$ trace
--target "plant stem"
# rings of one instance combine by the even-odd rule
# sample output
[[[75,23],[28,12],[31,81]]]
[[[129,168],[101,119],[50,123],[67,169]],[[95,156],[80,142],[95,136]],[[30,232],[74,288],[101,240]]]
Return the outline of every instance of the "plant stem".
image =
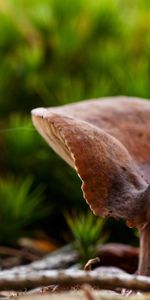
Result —
[[[147,225],[141,228],[139,228],[140,236],[140,245],[139,262],[138,273],[139,275],[150,276],[150,223],[147,224]]]

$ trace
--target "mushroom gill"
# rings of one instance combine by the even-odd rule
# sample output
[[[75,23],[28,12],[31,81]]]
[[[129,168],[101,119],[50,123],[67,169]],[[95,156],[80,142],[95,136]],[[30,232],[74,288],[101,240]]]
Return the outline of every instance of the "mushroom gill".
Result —
[[[34,126],[36,127],[38,131],[43,137],[47,142],[52,149],[63,159],[72,167],[74,168],[74,160],[72,156],[72,154],[68,148],[68,147],[65,140],[62,135],[60,130],[56,130],[58,129],[54,126],[54,123],[49,121],[49,119],[43,117],[45,116],[41,115],[43,116],[37,115],[37,113],[35,109],[32,115],[32,118]],[[52,116],[54,117],[53,113]],[[39,108],[38,111],[39,113]]]

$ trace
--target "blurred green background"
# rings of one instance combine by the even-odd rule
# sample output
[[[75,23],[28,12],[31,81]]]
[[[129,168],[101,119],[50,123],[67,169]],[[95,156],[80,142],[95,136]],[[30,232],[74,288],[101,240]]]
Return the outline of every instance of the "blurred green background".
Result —
[[[65,213],[73,211],[86,211],[87,207],[80,191],[80,181],[72,170],[54,153],[33,128],[30,118],[30,110],[35,107],[44,106],[54,106],[89,98],[120,94],[150,98],[150,2],[146,0],[71,0],[0,0],[0,146],[1,150],[0,155],[0,244],[10,244],[15,242],[19,237],[29,235],[35,230],[42,230],[55,239],[62,242],[67,240]],[[110,232],[110,240],[129,242],[135,242],[133,233],[126,229],[123,223],[119,226],[109,219],[107,226]]]

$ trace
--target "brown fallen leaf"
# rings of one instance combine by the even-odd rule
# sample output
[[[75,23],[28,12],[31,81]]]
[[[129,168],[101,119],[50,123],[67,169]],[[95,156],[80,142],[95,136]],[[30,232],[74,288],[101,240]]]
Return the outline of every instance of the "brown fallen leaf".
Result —
[[[46,253],[49,253],[57,249],[58,248],[58,244],[57,244],[53,241],[42,239],[28,238],[20,238],[19,241],[19,245],[23,246],[23,247],[36,251],[34,252],[44,253],[42,254]]]
[[[128,245],[116,243],[109,243],[99,246],[98,253],[100,259],[99,263],[95,264],[95,267],[102,266],[114,266],[119,268],[127,272],[127,273],[131,273],[131,274],[136,272],[138,265],[138,259],[139,249],[136,247],[135,247]]]

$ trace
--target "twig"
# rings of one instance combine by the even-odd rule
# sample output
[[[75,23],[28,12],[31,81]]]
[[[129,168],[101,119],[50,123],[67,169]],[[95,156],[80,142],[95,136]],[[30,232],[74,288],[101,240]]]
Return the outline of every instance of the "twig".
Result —
[[[84,284],[81,288],[84,292],[85,296],[87,299],[88,300],[96,300],[92,292],[92,290],[90,286],[86,284]]]
[[[106,289],[123,288],[142,291],[150,291],[150,278],[142,276],[130,275],[123,274],[121,275],[108,274],[108,275],[103,272],[89,271],[90,272],[80,271],[67,270],[61,271],[52,270],[48,271],[46,270],[44,271],[32,271],[27,274],[26,272],[19,273],[15,273],[10,271],[6,271],[0,272],[0,290],[22,290],[26,288],[36,288],[34,287],[53,285],[57,284],[61,286],[67,286],[67,287],[76,285],[89,284],[92,286],[95,286],[101,289]]]
[[[73,264],[77,261],[78,257],[78,255],[71,245],[67,245],[57,250],[41,259],[30,264],[25,266],[27,272],[32,269],[37,271],[47,269],[65,269],[72,264]],[[20,268],[22,268],[21,266]]]
[[[86,264],[84,267],[84,270],[87,271],[91,271],[92,270],[92,266],[93,266],[98,263],[100,262],[100,258],[99,257],[95,257],[97,258],[90,259]]]
[[[37,261],[35,260],[39,259],[39,256],[31,253],[26,252],[28,251],[23,251],[22,249],[20,250],[12,248],[0,246],[0,255],[14,256],[28,259],[32,261]]]

